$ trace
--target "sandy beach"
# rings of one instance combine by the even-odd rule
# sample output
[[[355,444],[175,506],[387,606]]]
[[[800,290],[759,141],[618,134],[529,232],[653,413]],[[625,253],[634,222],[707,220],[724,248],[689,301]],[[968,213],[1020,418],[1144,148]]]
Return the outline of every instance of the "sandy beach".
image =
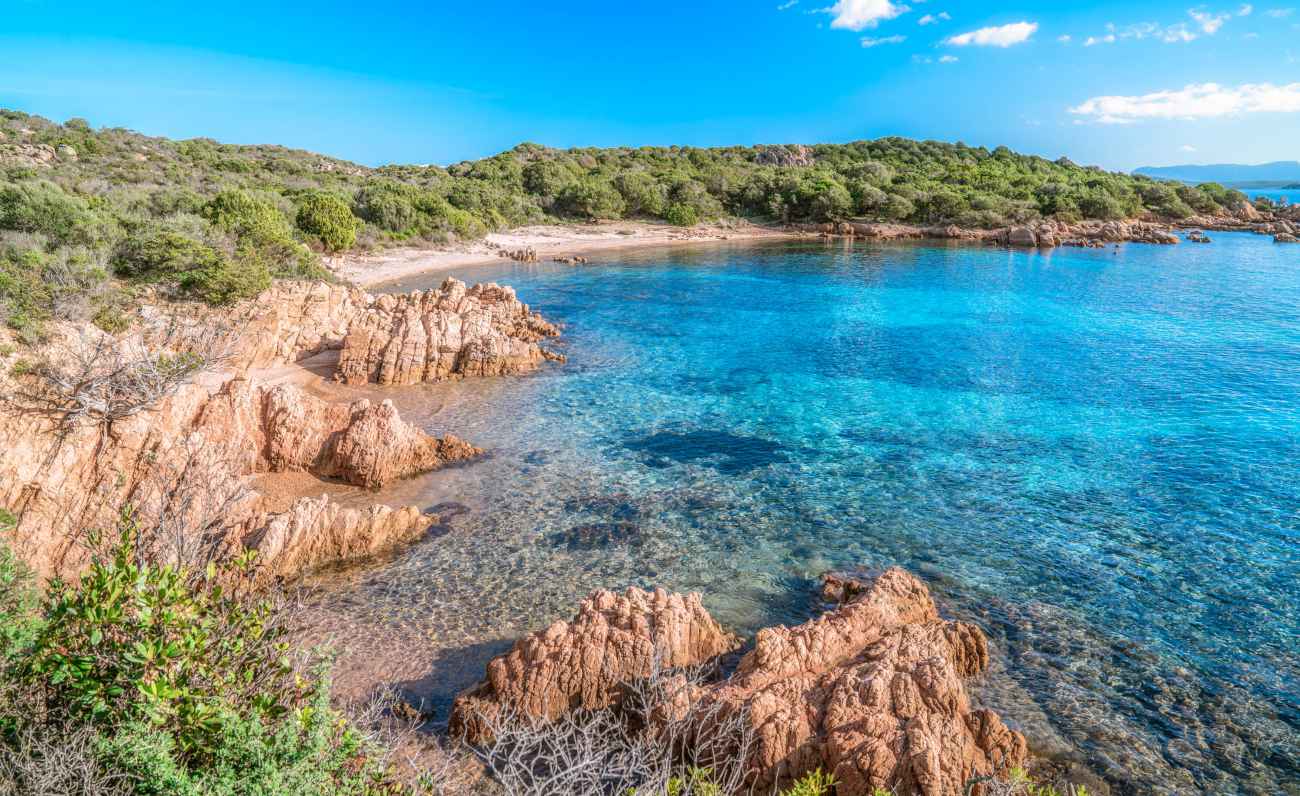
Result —
[[[418,274],[442,271],[496,261],[504,252],[532,248],[540,260],[584,255],[597,252],[646,246],[670,245],[708,241],[798,237],[800,233],[738,221],[685,228],[650,222],[621,221],[613,222],[564,225],[542,225],[523,227],[506,232],[490,234],[480,241],[441,247],[399,247],[364,253],[340,255],[329,262],[330,269],[341,279],[365,288]]]

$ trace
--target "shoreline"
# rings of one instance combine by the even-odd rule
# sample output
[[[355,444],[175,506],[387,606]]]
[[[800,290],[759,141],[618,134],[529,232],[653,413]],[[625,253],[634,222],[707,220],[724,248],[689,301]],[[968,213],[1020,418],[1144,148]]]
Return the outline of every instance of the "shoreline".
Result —
[[[533,225],[489,234],[481,240],[449,246],[409,246],[337,255],[327,263],[329,270],[341,280],[364,289],[402,285],[399,280],[499,262],[503,259],[527,262],[566,261],[602,252],[673,247],[684,244],[713,242],[844,238],[877,242],[901,240],[945,241],[975,245],[1000,245],[1015,249],[1048,249],[1066,246],[1100,246],[1129,242],[1166,245],[1179,243],[1191,230],[1236,231],[1270,235],[1292,229],[1285,221],[1250,219],[1227,216],[1200,216],[1176,221],[1156,222],[1134,219],[1116,222],[1087,221],[1075,224],[1047,221],[997,228],[965,228],[954,225],[925,226],[882,222],[850,222],[767,226],[740,219],[701,224],[687,228],[646,221],[594,222],[570,225],[556,224]]]
[[[531,250],[538,261],[639,248],[669,247],[690,243],[794,239],[813,237],[815,233],[764,226],[745,221],[735,221],[696,225],[688,228],[640,221],[566,225],[535,225],[487,235],[484,239],[451,247],[400,247],[362,254],[343,254],[329,262],[331,273],[366,290],[411,277],[494,263],[511,258],[507,253]]]

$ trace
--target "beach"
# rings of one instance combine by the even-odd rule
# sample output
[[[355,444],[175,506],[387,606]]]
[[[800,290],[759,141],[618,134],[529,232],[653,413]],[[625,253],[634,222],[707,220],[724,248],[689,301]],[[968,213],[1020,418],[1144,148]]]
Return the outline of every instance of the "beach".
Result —
[[[630,221],[535,225],[489,234],[479,241],[441,246],[403,246],[376,251],[347,253],[331,259],[328,267],[340,279],[365,287],[389,283],[420,274],[440,272],[498,261],[507,252],[532,249],[540,260],[643,247],[653,247],[712,241],[774,239],[799,237],[801,233],[734,220],[727,222],[702,224],[687,228],[642,221]]]

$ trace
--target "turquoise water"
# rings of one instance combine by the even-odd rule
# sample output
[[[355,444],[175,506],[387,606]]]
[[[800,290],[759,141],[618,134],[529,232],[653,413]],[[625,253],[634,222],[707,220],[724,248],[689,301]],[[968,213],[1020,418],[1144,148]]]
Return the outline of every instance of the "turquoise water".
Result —
[[[1291,204],[1295,204],[1300,203],[1300,189],[1282,189],[1244,189],[1243,192],[1247,194],[1251,199],[1261,196],[1267,197],[1275,202],[1279,202],[1284,201]]]
[[[811,616],[814,578],[830,566],[901,564],[926,577],[948,614],[976,621],[989,633],[998,658],[977,693],[1028,733],[1038,752],[1082,763],[1122,793],[1300,793],[1300,471],[1300,253],[1260,236],[1216,232],[1212,245],[1028,252],[938,245],[874,245],[819,241],[707,246],[599,256],[587,267],[505,264],[464,271],[462,278],[502,281],[567,330],[558,345],[570,360],[529,377],[421,386],[383,393],[432,432],[454,431],[491,451],[485,461],[401,483],[382,498],[435,507],[448,519],[435,536],[390,561],[324,578],[320,604],[349,649],[343,666],[385,678],[443,707],[511,638],[565,615],[594,587],[636,584],[700,590],[719,620],[743,631]]]

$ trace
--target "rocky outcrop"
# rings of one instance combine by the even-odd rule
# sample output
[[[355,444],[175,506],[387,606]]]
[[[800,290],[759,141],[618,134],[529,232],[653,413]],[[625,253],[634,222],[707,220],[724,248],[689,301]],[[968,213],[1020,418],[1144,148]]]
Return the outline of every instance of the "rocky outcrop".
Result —
[[[805,145],[761,145],[755,148],[755,163],[785,167],[805,167],[812,166],[815,162],[814,150]]]
[[[400,544],[414,540],[424,533],[437,518],[423,514],[414,506],[397,508],[381,505],[358,508],[343,507],[323,495],[318,498],[301,498],[283,512],[255,514],[242,524],[229,540],[238,544],[233,550],[250,549],[258,551],[258,575],[263,579],[286,579],[328,564],[370,557]]]
[[[744,708],[758,739],[753,761],[760,789],[767,790],[819,767],[834,774],[841,796],[870,796],[876,788],[932,796],[965,794],[967,784],[980,777],[1002,775],[1028,759],[1027,742],[989,710],[973,708],[961,681],[988,668],[988,650],[982,631],[970,624],[942,620],[924,584],[903,570],[893,569],[871,578],[828,578],[827,591],[846,598],[840,606],[796,628],[778,627],[760,631],[754,649],[742,659],[735,674],[707,696],[734,709]]]
[[[213,309],[195,305],[150,307],[142,311],[146,336],[151,346],[219,352],[226,367],[239,371],[272,368],[300,361],[323,351],[340,350],[336,379],[350,383],[409,384],[463,376],[512,374],[530,371],[544,361],[564,359],[540,347],[540,340],[558,335],[560,330],[519,301],[511,288],[490,283],[471,286],[449,277],[438,289],[407,294],[374,296],[355,287],[317,282],[285,282],[231,309]]]
[[[279,282],[272,288],[231,308],[212,308],[196,304],[158,303],[147,305],[141,310],[142,325],[151,346],[184,350],[201,350],[218,352],[224,357],[224,366],[236,371],[272,368],[296,362],[321,352],[340,348],[352,322],[374,302],[374,297],[358,288],[321,282]]]
[[[226,382],[203,407],[193,426],[200,430],[217,430],[237,447],[228,458],[243,473],[304,471],[324,478],[337,478],[351,484],[376,489],[394,480],[435,469],[446,464],[480,455],[482,451],[455,437],[435,438],[401,420],[390,400],[376,405],[365,399],[349,404],[326,402],[290,385],[258,386],[241,377]]]
[[[130,506],[142,527],[159,529],[158,538],[232,552],[242,544],[258,548],[265,571],[284,576],[330,560],[368,554],[417,535],[433,522],[413,508],[348,509],[323,498],[285,507],[250,489],[248,481],[257,474],[299,471],[371,489],[481,453],[456,437],[434,438],[402,421],[391,402],[330,403],[288,386],[259,386],[244,376],[209,384],[206,379],[155,395],[145,411],[107,423],[73,424],[0,401],[0,505],[21,518],[8,539],[41,575],[73,575],[89,558],[81,542],[87,530],[111,531],[123,507]],[[147,304],[129,338],[134,351],[200,352],[215,368],[241,373],[282,366],[330,350],[340,350],[340,377],[351,382],[410,383],[459,376],[519,373],[559,356],[543,351],[537,343],[559,331],[519,301],[512,290],[492,284],[473,287],[449,278],[439,289],[402,296],[374,296],[353,287],[327,283],[285,282],[230,309],[171,302]],[[91,329],[63,329],[70,342],[99,347],[107,337]],[[0,375],[0,399],[11,393],[7,367]]]
[[[737,648],[739,640],[722,629],[705,610],[698,594],[683,595],[632,588],[621,594],[598,590],[584,601],[571,622],[558,621],[546,629],[518,641],[510,651],[489,662],[486,680],[456,698],[451,719],[451,732],[479,743],[488,737],[484,721],[505,706],[525,716],[553,719],[570,710],[604,708],[616,702],[622,684],[648,676],[655,665],[671,669],[702,663]]]
[[[834,775],[837,796],[870,796],[879,789],[930,796],[960,796],[980,778],[1004,776],[1028,759],[1027,741],[990,710],[973,707],[962,681],[988,668],[988,647],[983,633],[973,625],[942,620],[925,585],[904,570],[892,569],[878,575],[827,576],[823,593],[839,603],[832,610],[799,626],[764,629],[729,679],[698,687],[685,703],[698,705],[709,716],[741,716],[755,738],[748,764],[756,792],[769,792],[818,767]],[[474,740],[481,727],[474,718],[507,703],[533,716],[554,717],[567,710],[607,706],[618,701],[614,681],[643,675],[653,643],[656,617],[644,592],[630,592],[626,600],[599,591],[586,601],[573,623],[558,623],[517,643],[513,651],[490,662],[487,680],[457,698],[451,724]],[[706,614],[692,607],[682,628],[703,628],[706,642],[680,658],[687,661],[731,648],[731,644]],[[654,605],[671,605],[675,596],[655,592]]]
[[[1052,248],[1060,246],[1098,247],[1107,243],[1134,242],[1168,245],[1179,243],[1179,238],[1168,226],[1144,221],[1087,221],[1073,224],[1052,220],[1041,220],[999,229],[970,229],[953,225],[926,226],[873,222],[840,222],[835,224],[805,225],[803,229],[817,232],[824,236],[859,237],[876,240],[929,239],[971,241],[1025,248]],[[1197,224],[1210,228],[1215,228],[1208,224]]]
[[[348,383],[413,384],[469,375],[484,376],[523,373],[534,369],[543,361],[560,357],[541,348],[539,341],[559,334],[559,330],[517,299],[513,289],[489,283],[467,288],[464,282],[449,278],[436,290],[378,297],[351,325],[342,346],[336,377]]]
[[[85,564],[84,534],[90,530],[111,531],[122,507],[130,505],[141,527],[160,528],[159,543],[215,546],[232,552],[243,542],[260,551],[259,560],[267,571],[281,576],[327,560],[326,550],[347,557],[396,544],[427,528],[434,520],[415,509],[345,509],[323,498],[313,503],[299,503],[283,516],[267,510],[267,500],[248,486],[249,475],[300,470],[370,488],[480,453],[455,437],[436,439],[400,420],[390,403],[333,404],[288,386],[264,387],[236,377],[213,391],[200,384],[185,385],[150,410],[106,425],[64,426],[49,416],[0,410],[0,503],[20,516],[11,539],[25,559],[42,575],[70,575]]]

